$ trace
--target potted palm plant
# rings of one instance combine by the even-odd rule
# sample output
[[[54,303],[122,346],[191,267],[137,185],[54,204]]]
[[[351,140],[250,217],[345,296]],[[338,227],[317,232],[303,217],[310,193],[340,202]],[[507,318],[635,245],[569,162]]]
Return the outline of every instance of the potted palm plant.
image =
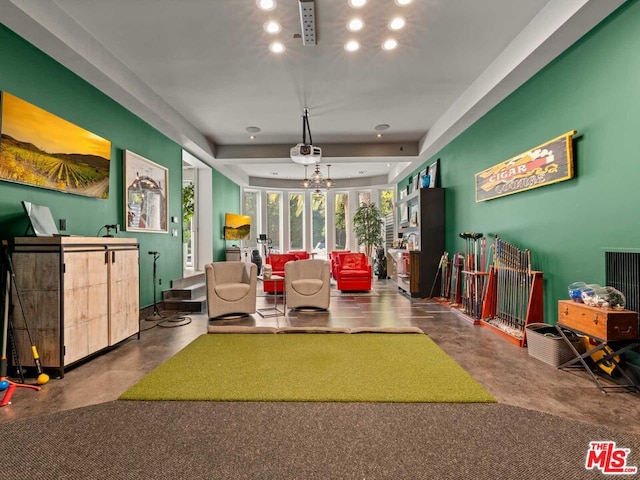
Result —
[[[369,204],[362,203],[355,212],[353,220],[354,226],[354,234],[359,245],[363,245],[367,258],[371,259],[373,251],[373,247],[381,243],[383,228],[383,222],[381,213],[376,204],[373,203]]]

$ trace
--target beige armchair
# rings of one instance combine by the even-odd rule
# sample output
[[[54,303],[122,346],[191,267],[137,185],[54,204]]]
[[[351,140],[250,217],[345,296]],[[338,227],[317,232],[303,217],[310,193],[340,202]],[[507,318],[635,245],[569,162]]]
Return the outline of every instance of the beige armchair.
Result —
[[[251,314],[256,312],[256,301],[257,267],[254,263],[234,262],[214,262],[205,266],[207,294],[207,306],[209,319],[232,314]]]
[[[285,281],[286,303],[289,308],[309,307],[323,309],[328,309],[330,304],[330,266],[329,262],[323,260],[310,259],[290,262],[285,264]]]

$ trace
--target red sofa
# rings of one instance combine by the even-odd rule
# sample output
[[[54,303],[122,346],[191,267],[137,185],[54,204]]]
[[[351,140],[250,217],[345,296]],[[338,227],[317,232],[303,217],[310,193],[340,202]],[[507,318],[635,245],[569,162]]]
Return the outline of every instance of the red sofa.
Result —
[[[371,285],[372,269],[365,254],[361,253],[348,253],[337,256],[338,266],[336,275],[337,285],[337,289],[341,291],[367,291],[371,290]]]
[[[285,277],[284,266],[288,261],[295,261],[299,258],[294,254],[286,253],[288,254],[274,254],[276,253],[267,255],[267,257],[264,263],[272,265],[272,274]],[[263,280],[263,288],[265,293],[282,293],[284,290],[284,281],[275,281]]]
[[[298,260],[302,260],[309,259],[310,257],[309,253],[306,251],[289,251],[288,254],[291,254],[296,256]]]
[[[339,251],[333,251],[329,252],[329,259],[331,267],[331,275],[335,280],[337,272],[338,268],[338,256],[348,253],[351,253],[350,250],[343,250]]]

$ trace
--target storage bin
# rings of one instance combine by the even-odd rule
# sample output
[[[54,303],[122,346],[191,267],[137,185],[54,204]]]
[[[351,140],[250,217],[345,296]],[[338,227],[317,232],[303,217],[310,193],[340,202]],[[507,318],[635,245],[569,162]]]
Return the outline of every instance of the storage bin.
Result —
[[[526,326],[527,342],[529,355],[550,365],[557,367],[575,358],[575,355],[569,346],[562,337],[554,326],[543,323],[533,323]],[[567,337],[571,342],[576,350],[580,353],[584,352],[584,346],[582,342],[581,337],[572,332],[565,330]]]

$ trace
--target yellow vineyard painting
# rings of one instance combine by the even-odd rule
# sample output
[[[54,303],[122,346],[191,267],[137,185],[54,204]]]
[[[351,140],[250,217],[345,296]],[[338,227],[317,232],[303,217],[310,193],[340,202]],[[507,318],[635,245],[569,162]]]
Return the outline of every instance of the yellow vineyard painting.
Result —
[[[111,142],[6,92],[0,92],[2,112],[0,127],[1,132],[0,147],[0,180],[9,181],[81,195],[105,199],[109,197],[109,180],[111,149]]]

